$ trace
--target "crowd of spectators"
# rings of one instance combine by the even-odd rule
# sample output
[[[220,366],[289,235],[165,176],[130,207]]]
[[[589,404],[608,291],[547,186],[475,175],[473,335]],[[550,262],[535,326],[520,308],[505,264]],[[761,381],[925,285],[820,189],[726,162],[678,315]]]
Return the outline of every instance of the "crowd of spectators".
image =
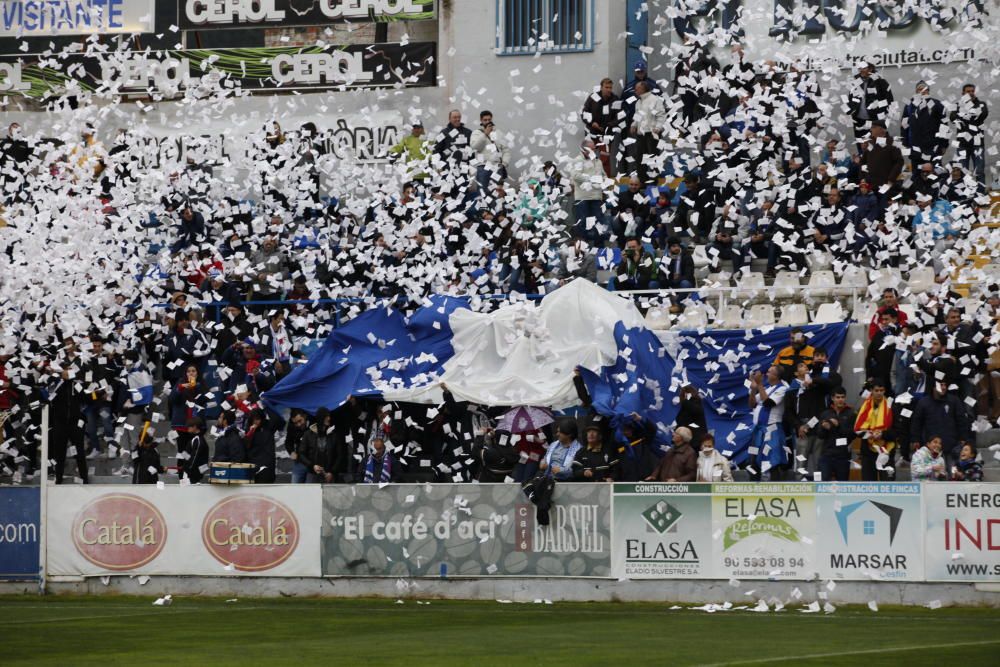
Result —
[[[732,475],[703,422],[677,420],[670,447],[653,446],[657,436],[642,417],[613,431],[598,419],[587,425],[584,445],[577,441],[576,425],[561,423],[551,432],[498,435],[489,425],[499,409],[457,403],[447,392],[440,410],[354,399],[311,417],[297,412],[286,422],[264,409],[259,396],[280,381],[335,324],[386,297],[411,307],[428,294],[546,293],[577,277],[597,282],[600,267],[610,272],[609,290],[680,290],[674,304],[698,298],[693,251],[701,248],[714,271],[750,272],[753,260],[765,260],[767,277],[782,269],[805,273],[820,255],[841,272],[847,265],[909,269],[931,264],[937,278],[909,322],[893,289],[886,292],[871,326],[863,404],[853,411],[819,350],[782,352],[773,368],[749,378],[754,424],[751,475],[843,479],[851,457],[845,443],[861,437],[860,462],[866,480],[890,476],[897,451],[921,478],[976,478],[971,424],[977,416],[1000,419],[996,323],[1000,287],[983,284],[975,308],[963,310],[949,280],[960,246],[988,210],[984,122],[989,111],[971,83],[939,101],[922,80],[900,111],[891,86],[869,63],[858,67],[846,100],[827,100],[814,73],[771,62],[749,62],[737,46],[725,67],[693,39],[683,47],[670,83],[654,80],[641,61],[618,95],[613,80],[602,79],[580,113],[586,135],[576,153],[515,173],[513,142],[491,110],[480,110],[475,130],[454,109],[435,138],[426,137],[422,119],[388,153],[392,178],[324,190],[332,164],[313,123],[288,133],[274,121],[248,142],[249,187],[236,192],[231,165],[189,157],[184,167],[166,174],[151,171],[142,137],[123,129],[106,148],[87,127],[74,142],[47,140],[12,123],[2,144],[3,244],[14,279],[7,278],[0,367],[0,412],[4,413],[3,471],[18,477],[36,470],[41,406],[50,405],[49,440],[57,484],[63,481],[66,458],[75,460],[79,480],[88,480],[88,458],[121,458],[120,472],[146,484],[164,473],[156,443],[167,437],[178,448],[174,469],[193,484],[205,478],[210,460],[253,463],[258,483],[274,481],[281,452],[293,459],[293,481],[388,482],[419,474],[438,480],[518,479],[545,469],[560,479],[684,480]],[[823,119],[838,108],[852,120],[850,138]],[[66,248],[46,257],[48,276],[31,254],[61,242]]]

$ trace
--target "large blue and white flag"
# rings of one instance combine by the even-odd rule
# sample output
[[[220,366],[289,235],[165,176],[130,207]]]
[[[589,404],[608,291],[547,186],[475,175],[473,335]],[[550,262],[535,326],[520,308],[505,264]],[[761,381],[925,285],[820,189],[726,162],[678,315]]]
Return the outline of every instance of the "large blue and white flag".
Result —
[[[336,408],[352,396],[381,397],[389,401],[435,404],[442,402],[441,386],[444,382],[457,399],[489,406],[537,405],[559,410],[579,405],[572,372],[580,367],[595,410],[616,423],[635,413],[657,425],[662,436],[669,431],[678,410],[678,389],[692,383],[702,393],[709,430],[714,432],[718,447],[739,462],[745,459],[751,431],[746,380],[751,370],[765,368],[789,339],[789,329],[778,327],[763,331],[650,331],[632,301],[579,279],[538,300],[506,304],[491,313],[473,312],[465,299],[435,296],[408,318],[393,308],[369,310],[331,334],[318,352],[264,395],[265,403],[274,410]],[[826,347],[835,366],[846,335],[847,323],[803,327],[812,344]]]
[[[444,382],[457,399],[493,406],[536,405],[562,409],[578,404],[572,376],[577,365],[596,370],[614,364],[619,352],[614,328],[619,324],[631,328],[641,327],[643,319],[632,303],[582,279],[567,285],[540,300],[506,304],[490,314],[470,310],[467,300],[449,297],[432,297],[408,319],[397,310],[384,308],[368,311],[331,334],[318,353],[265,394],[265,402],[274,409],[336,407],[350,396],[381,396],[387,400],[433,404],[442,401],[440,386]]]

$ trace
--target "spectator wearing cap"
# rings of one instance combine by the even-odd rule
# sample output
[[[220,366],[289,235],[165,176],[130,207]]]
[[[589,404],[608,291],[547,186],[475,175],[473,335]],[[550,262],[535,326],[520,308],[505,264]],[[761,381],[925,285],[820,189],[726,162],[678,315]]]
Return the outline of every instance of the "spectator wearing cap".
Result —
[[[423,169],[432,148],[431,143],[426,138],[422,122],[418,121],[411,125],[410,133],[405,136],[387,151],[391,158],[401,158],[406,162],[408,170],[414,173],[407,173],[407,179],[422,181],[429,176]]]
[[[910,150],[911,171],[916,171],[917,167],[925,162],[939,165],[948,146],[947,135],[941,136],[941,130],[946,118],[944,106],[941,101],[930,96],[930,86],[923,79],[916,84],[915,94],[904,107],[901,123],[902,144]]]
[[[242,296],[237,285],[227,281],[225,271],[220,268],[214,267],[209,270],[206,278],[199,287],[204,297],[216,304],[206,308],[206,317],[214,321],[221,321],[223,317],[223,310],[231,308],[242,309]]]
[[[647,63],[643,60],[638,60],[634,66],[633,73],[633,77],[627,84],[623,90],[621,98],[625,121],[625,126],[631,126],[635,111],[635,107],[638,100],[638,96],[636,92],[636,88],[639,83],[643,82],[648,85],[651,92],[658,95],[662,94],[659,84],[653,79],[648,76]]]
[[[573,466],[574,458],[581,449],[581,445],[577,440],[577,429],[576,422],[570,418],[564,418],[558,425],[556,429],[556,441],[550,444],[542,461],[539,465],[539,471],[560,481],[567,481],[572,480],[574,475]]]
[[[583,482],[614,481],[618,460],[604,443],[601,425],[592,420],[585,429],[585,436],[586,446],[577,453],[573,463],[573,481]]]
[[[973,172],[980,185],[986,185],[985,156],[985,137],[983,127],[988,111],[987,104],[976,96],[976,85],[969,83],[962,86],[962,94],[956,108],[950,116],[955,126],[957,145],[956,156],[961,165]]]
[[[854,124],[854,135],[860,146],[862,139],[867,136],[874,123],[879,122],[884,123],[888,118],[890,107],[894,99],[889,82],[878,73],[873,65],[863,61],[860,66],[848,99],[848,109]]]
[[[673,445],[663,456],[650,475],[645,478],[646,481],[673,482],[694,482],[697,475],[697,457],[691,443],[693,435],[690,429],[682,426],[674,430],[673,439]]]

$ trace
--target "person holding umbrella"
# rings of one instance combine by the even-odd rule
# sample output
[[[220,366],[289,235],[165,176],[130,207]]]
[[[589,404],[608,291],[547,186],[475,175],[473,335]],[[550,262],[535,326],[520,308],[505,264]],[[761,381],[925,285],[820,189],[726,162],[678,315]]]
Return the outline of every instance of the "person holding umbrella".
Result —
[[[516,483],[522,484],[534,478],[538,471],[539,465],[545,454],[545,435],[542,429],[553,422],[552,414],[543,408],[527,406],[519,406],[505,413],[500,419],[496,427],[496,431],[505,431],[511,434],[518,461],[513,470],[513,478]]]

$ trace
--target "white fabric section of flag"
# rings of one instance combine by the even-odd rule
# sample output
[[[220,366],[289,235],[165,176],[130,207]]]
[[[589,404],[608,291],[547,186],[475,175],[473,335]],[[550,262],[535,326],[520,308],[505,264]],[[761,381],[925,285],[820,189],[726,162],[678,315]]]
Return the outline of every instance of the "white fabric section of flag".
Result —
[[[445,382],[457,400],[490,405],[516,404],[549,406],[559,410],[579,403],[573,384],[573,372],[577,365],[596,371],[615,362],[618,351],[614,336],[615,324],[621,322],[628,328],[643,326],[643,319],[634,304],[585,280],[576,280],[538,301],[505,305],[493,313],[479,313],[464,309],[455,311],[448,320],[453,333],[454,356],[444,364],[443,377],[423,387],[385,390],[385,400],[433,403],[442,401],[440,382]]]

